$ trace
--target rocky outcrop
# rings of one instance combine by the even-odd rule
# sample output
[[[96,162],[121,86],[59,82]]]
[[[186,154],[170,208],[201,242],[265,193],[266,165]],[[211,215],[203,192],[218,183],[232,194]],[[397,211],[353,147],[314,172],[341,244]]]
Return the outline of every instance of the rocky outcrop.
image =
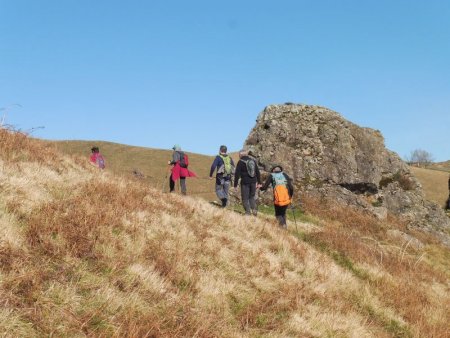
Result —
[[[332,198],[342,203],[359,207],[372,213],[380,218],[385,218],[388,212],[405,217],[411,224],[433,231],[444,231],[450,229],[450,220],[438,206],[424,200],[421,186],[408,167],[395,153],[385,148],[383,135],[377,130],[360,127],[343,118],[340,114],[324,107],[307,105],[285,104],[267,106],[259,115],[255,125],[245,143],[245,147],[252,150],[262,168],[268,172],[273,164],[282,164],[285,169],[295,180],[297,188],[315,195]]]

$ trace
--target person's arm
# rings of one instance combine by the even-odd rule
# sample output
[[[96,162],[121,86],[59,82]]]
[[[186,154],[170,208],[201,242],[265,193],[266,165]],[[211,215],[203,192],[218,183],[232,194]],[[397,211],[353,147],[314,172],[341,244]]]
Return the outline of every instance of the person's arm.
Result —
[[[294,187],[292,181],[292,179],[285,173],[282,174],[285,176],[285,177],[288,183],[287,184],[289,196],[292,198],[294,191]]]
[[[236,167],[234,182],[234,188],[237,188],[239,180],[240,179],[243,162],[242,161],[238,161],[238,163]]]
[[[257,163],[256,160],[254,160],[256,165],[255,166],[255,170],[256,174],[257,182],[260,186],[261,183],[261,178],[259,168]]]
[[[267,190],[272,180],[272,176],[270,173],[266,180],[264,184],[260,189],[262,191],[263,191]]]
[[[178,161],[179,162],[181,158],[180,159],[180,155],[178,151],[175,151],[173,154],[172,161],[168,163],[171,165],[175,165]]]
[[[218,166],[219,165],[219,161],[220,157],[218,156],[217,155],[213,162],[211,166],[210,173],[209,177],[213,177],[214,172]]]

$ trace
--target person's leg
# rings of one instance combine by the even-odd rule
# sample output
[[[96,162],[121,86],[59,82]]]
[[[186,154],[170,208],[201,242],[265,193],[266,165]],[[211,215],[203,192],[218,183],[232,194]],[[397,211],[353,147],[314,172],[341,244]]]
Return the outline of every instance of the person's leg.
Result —
[[[180,177],[180,181],[181,193],[184,195],[186,195],[187,190],[186,187],[186,178],[184,177]]]
[[[229,196],[229,189],[231,182],[230,180],[225,180],[223,184],[223,192],[224,198],[222,200],[223,207],[227,207],[226,206],[228,202]]]
[[[171,173],[169,180],[169,184],[170,192],[173,192],[175,188],[175,183],[172,178],[172,174]]]
[[[225,207],[226,205],[226,196],[224,188],[224,184],[225,182],[223,178],[216,178],[216,184],[215,188],[216,194],[219,199],[222,203],[222,207]]]
[[[253,215],[257,215],[256,194],[256,183],[253,183],[249,185],[250,189],[249,194],[249,199],[250,207],[252,211]]]
[[[286,214],[287,206],[280,206],[274,205],[275,209],[275,215],[277,220],[278,220],[280,227],[286,228],[287,227],[286,222]]]
[[[286,229],[287,227],[287,222],[286,213],[288,206],[283,206],[282,208],[281,206],[282,220],[282,227]]]
[[[224,196],[223,191],[223,186],[221,184],[217,184],[216,182],[215,189],[216,195],[222,203],[222,207],[223,205],[223,201],[224,197],[222,196]]]
[[[250,215],[251,214],[250,201],[249,202],[250,194],[250,185],[248,184],[241,184],[241,197],[243,206],[245,210],[245,214],[248,215]]]

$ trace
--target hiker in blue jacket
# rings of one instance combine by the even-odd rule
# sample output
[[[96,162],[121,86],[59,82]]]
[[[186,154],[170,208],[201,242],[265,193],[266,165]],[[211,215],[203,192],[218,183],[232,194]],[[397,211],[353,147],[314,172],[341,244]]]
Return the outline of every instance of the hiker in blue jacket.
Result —
[[[210,179],[212,179],[215,171],[216,171],[216,180],[215,189],[217,197],[221,200],[222,207],[226,207],[229,197],[229,188],[231,184],[234,171],[234,163],[231,157],[227,153],[227,148],[225,145],[221,145],[219,151],[219,155],[216,156],[211,166],[210,173]]]

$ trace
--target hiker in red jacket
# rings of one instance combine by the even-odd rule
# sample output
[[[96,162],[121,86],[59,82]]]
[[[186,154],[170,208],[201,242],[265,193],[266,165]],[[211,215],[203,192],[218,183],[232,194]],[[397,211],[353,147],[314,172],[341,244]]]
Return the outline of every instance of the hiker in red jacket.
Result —
[[[172,160],[167,163],[172,166],[171,173],[169,181],[170,192],[173,192],[175,188],[175,183],[179,178],[180,182],[181,192],[185,196],[187,191],[186,186],[186,177],[196,177],[195,173],[188,170],[189,161],[187,155],[182,151],[180,145],[176,145],[172,148],[173,150]]]
[[[91,151],[92,153],[90,157],[90,164],[100,169],[105,169],[105,161],[103,157],[99,151],[99,148],[95,146],[91,148]]]

